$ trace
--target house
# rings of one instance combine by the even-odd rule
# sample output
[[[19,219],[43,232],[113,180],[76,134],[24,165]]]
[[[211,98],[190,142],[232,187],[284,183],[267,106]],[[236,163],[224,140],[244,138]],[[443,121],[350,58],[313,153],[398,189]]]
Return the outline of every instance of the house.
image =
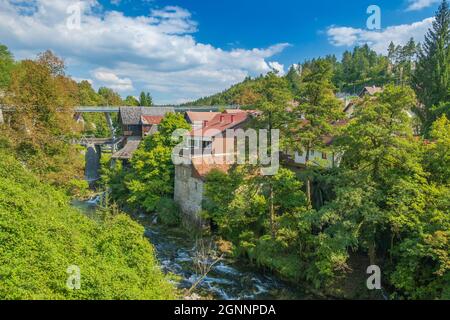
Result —
[[[213,118],[219,114],[221,113],[219,112],[186,112],[185,117],[186,121],[190,124],[191,124],[192,128],[195,129],[201,128],[209,123]]]
[[[379,93],[383,92],[383,88],[374,86],[368,86],[363,88],[363,89],[358,96],[361,99],[368,95],[373,96]],[[356,107],[358,100],[353,100],[355,101],[350,101],[346,106],[344,110],[344,113],[350,118],[352,117]]]
[[[158,132],[158,127],[164,118],[164,116],[148,116],[144,115],[142,116],[141,117],[142,129],[142,133],[143,137],[145,137],[149,135],[152,135]]]
[[[367,95],[374,96],[375,94],[383,92],[383,88],[375,86],[365,86],[361,92],[360,91],[359,97],[361,98]]]
[[[234,112],[232,113],[218,113],[211,117],[213,115],[206,115],[190,114],[186,116],[193,120],[201,120],[188,135],[186,148],[188,151],[185,155],[189,160],[187,164],[175,164],[175,181],[174,200],[180,207],[184,215],[192,222],[201,223],[198,213],[202,210],[202,204],[204,197],[204,180],[207,174],[215,168],[224,172],[228,171],[228,165],[225,160],[226,156],[235,153],[234,148],[234,138],[227,138],[226,134],[227,130],[236,130],[244,127],[251,117],[251,113],[245,112]]]
[[[165,117],[169,113],[175,113],[175,109],[172,107],[121,107],[119,113],[119,121],[122,128],[123,134],[126,137],[144,137],[144,130],[151,130],[151,128],[154,124],[143,123],[143,117]],[[150,122],[154,122],[155,119],[149,118]]]
[[[251,118],[247,112],[240,112],[231,114],[225,113],[221,113],[215,116],[211,121],[203,123],[202,127],[194,128],[188,137],[188,145],[194,152],[203,154],[207,151],[214,155],[225,155],[234,152],[234,136],[233,141],[229,141],[230,138],[225,137],[227,130],[234,130],[243,128],[245,124]],[[228,151],[227,148],[233,148]]]
[[[129,161],[132,157],[134,153],[138,148],[143,138],[148,135],[154,134],[158,130],[158,126],[167,114],[171,113],[175,113],[175,109],[172,107],[121,107],[119,111],[119,122],[123,132],[123,136],[126,138],[124,147],[120,150],[112,155],[112,160],[122,160]]]
[[[204,197],[205,185],[205,176],[213,170],[219,170],[223,172],[228,172],[229,166],[226,164],[215,164],[221,162],[214,159],[214,156],[210,156],[206,157],[200,157],[192,158],[192,163],[188,165],[175,165],[175,177],[174,200],[180,207],[185,217],[190,222],[200,226],[202,222],[199,214],[202,210],[202,205]]]
[[[342,154],[338,152],[333,151],[332,147],[335,137],[331,136],[322,136],[322,143],[323,147],[314,149],[309,151],[309,156],[307,157],[306,151],[300,152],[287,149],[282,154],[282,158],[285,164],[292,167],[305,168],[307,164],[316,166],[324,168],[333,168],[339,166],[342,159]],[[341,120],[332,124],[336,127],[341,127],[347,125],[350,120]],[[307,120],[303,120],[299,123],[305,123]]]
[[[332,146],[333,138],[329,137],[325,137],[324,142],[325,148],[317,148],[309,151],[309,161],[307,161],[307,156],[305,151],[301,152],[295,152],[291,150],[285,151],[282,155],[285,164],[292,167],[305,168],[307,164],[314,165],[318,167],[327,168],[333,168],[339,166],[342,156],[341,154],[331,151],[326,148]]]

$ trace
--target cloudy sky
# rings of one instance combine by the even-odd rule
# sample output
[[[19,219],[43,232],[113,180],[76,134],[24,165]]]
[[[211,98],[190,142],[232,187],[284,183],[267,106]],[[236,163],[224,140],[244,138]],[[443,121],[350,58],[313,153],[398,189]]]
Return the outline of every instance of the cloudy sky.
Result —
[[[6,44],[18,59],[33,58],[37,53],[50,49],[65,58],[69,74],[76,80],[87,79],[97,88],[101,86],[111,87],[123,95],[137,95],[142,90],[151,92],[157,104],[180,103],[221,91],[249,76],[263,74],[273,69],[283,72],[291,65],[312,57],[334,53],[340,56],[343,51],[359,44],[369,43],[379,53],[385,52],[389,42],[404,43],[411,37],[421,42],[432,21],[432,17],[439,4],[440,0],[341,0],[304,1],[294,0],[53,0],[0,0],[0,43]],[[367,8],[375,3],[381,8],[381,30],[367,30]]]

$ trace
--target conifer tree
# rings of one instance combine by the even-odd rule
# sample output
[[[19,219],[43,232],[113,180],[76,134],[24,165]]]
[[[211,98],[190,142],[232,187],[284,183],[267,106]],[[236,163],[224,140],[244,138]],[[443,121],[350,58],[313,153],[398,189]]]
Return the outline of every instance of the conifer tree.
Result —
[[[437,12],[432,27],[428,32],[419,54],[419,59],[416,72],[414,79],[414,86],[417,94],[424,107],[420,114],[424,124],[424,129],[427,130],[435,119],[440,115],[433,109],[450,100],[450,51],[449,47],[450,39],[450,10],[447,0],[443,0]]]

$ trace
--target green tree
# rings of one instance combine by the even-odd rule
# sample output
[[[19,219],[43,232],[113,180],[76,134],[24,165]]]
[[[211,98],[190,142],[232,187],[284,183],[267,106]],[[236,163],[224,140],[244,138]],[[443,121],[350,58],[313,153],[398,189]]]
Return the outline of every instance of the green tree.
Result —
[[[144,107],[148,107],[153,105],[153,100],[150,94],[150,93],[141,92],[139,101],[139,105]]]
[[[299,233],[303,231],[299,227],[302,215],[306,212],[307,204],[305,195],[302,191],[302,185],[293,172],[287,169],[280,169],[275,176],[258,176],[259,168],[251,166],[239,166],[231,169],[227,174],[217,170],[209,173],[206,178],[204,211],[204,217],[212,220],[212,224],[217,226],[220,234],[235,245],[235,255],[246,256],[260,265],[275,271],[290,279],[300,279],[303,270],[299,258],[300,238]]]
[[[104,114],[96,113],[87,113],[82,115],[84,120],[84,132],[88,135],[93,135],[97,137],[110,137],[111,133],[105,118]],[[78,104],[81,106],[100,106],[104,103],[104,98],[100,95],[93,89],[91,84],[88,81],[84,80],[78,83]]]
[[[355,94],[359,94],[364,87],[375,85],[381,86],[390,82],[389,69],[390,60],[387,56],[379,55],[367,45],[360,47],[355,47],[353,52],[345,51],[341,63],[336,65],[336,73],[333,79],[334,84],[342,91]]]
[[[78,84],[78,102],[80,106],[96,106],[101,105],[102,101],[102,97],[93,89],[91,83],[86,80],[84,80],[79,83]]]
[[[386,279],[397,289],[396,296],[413,298],[439,298],[448,294],[448,254],[438,255],[448,250],[447,216],[443,214],[449,197],[441,195],[447,187],[441,189],[427,182],[427,174],[422,167],[423,143],[413,137],[409,118],[405,112],[415,104],[414,92],[406,87],[387,86],[382,94],[375,98],[366,98],[365,103],[357,109],[356,116],[344,133],[341,142],[345,148],[345,154],[341,169],[334,183],[336,198],[320,210],[318,219],[325,228],[323,232],[327,235],[323,244],[326,248],[337,245],[336,250],[361,249],[368,253],[370,264],[382,265],[387,271]],[[331,261],[326,254],[323,258],[327,265]]]
[[[140,106],[140,103],[135,97],[131,96],[127,96],[125,100],[125,102],[124,100],[126,106]]]
[[[100,87],[102,88],[99,88],[98,93],[101,97],[102,99],[101,104],[105,106],[121,106],[124,104],[122,99],[120,95],[112,90],[112,89],[104,87]]]
[[[424,124],[424,130],[428,131],[433,121],[441,115],[433,111],[433,107],[437,107],[444,103],[448,103],[450,99],[450,50],[449,46],[450,42],[450,9],[447,1],[443,0],[436,14],[432,27],[427,34],[419,55],[416,73],[414,77],[414,87],[419,99],[425,106],[425,110],[418,110]]]
[[[44,52],[39,54],[36,62],[46,67],[49,71],[52,76],[65,76],[65,70],[66,68],[64,60],[55,55],[51,50],[48,50]]]
[[[450,122],[446,116],[444,115],[433,123],[430,133],[430,140],[427,144],[427,150],[425,160],[427,171],[431,173],[431,180],[440,184],[450,184]]]
[[[289,83],[291,90],[293,95],[296,96],[300,93],[300,87],[302,79],[301,76],[302,70],[302,66],[296,66],[292,65],[286,75],[286,78]]]
[[[290,145],[293,150],[306,154],[306,162],[309,167],[310,154],[312,150],[325,150],[324,137],[331,136],[336,133],[334,123],[338,120],[344,118],[342,102],[335,97],[334,91],[335,89],[332,83],[332,65],[327,61],[319,59],[312,63],[309,68],[304,70],[304,78],[299,97],[299,104],[291,114],[291,118],[289,122],[290,134]],[[308,174],[306,189],[307,187],[307,193],[308,199],[312,204],[311,181]]]
[[[48,181],[62,186],[74,179],[82,177],[82,157],[74,146],[67,144],[65,140],[77,135],[80,129],[73,119],[73,107],[77,104],[78,94],[78,88],[76,82],[62,75],[56,75],[51,72],[51,68],[42,61],[22,60],[13,70],[9,87],[5,99],[5,104],[16,106],[16,110],[9,115],[8,125],[3,128],[2,135],[10,140],[18,158],[22,160],[28,167],[38,173]]]
[[[127,198],[127,203],[134,207],[142,208],[149,212],[153,212],[162,199],[173,197],[174,179],[174,166],[172,162],[172,151],[178,142],[172,140],[172,133],[178,129],[190,129],[189,125],[181,114],[168,114],[164,119],[159,126],[159,132],[146,138],[135,153],[131,162],[131,167],[129,170],[119,174],[124,178],[122,182],[125,188],[116,185],[115,190],[121,192],[126,189],[126,196],[120,193],[113,196],[117,199],[122,199]],[[113,174],[117,175],[118,171]]]
[[[13,56],[6,46],[2,45],[0,45],[0,90],[7,88],[10,82],[12,69],[14,65],[14,60]]]

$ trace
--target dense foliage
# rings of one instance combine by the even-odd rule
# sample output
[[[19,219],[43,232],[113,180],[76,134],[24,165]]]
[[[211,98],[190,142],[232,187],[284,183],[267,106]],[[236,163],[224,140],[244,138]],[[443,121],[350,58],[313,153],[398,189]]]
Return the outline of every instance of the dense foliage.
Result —
[[[288,279],[312,285],[324,292],[351,297],[344,287],[353,281],[359,283],[359,288],[351,287],[361,297],[369,296],[363,278],[368,265],[380,265],[384,289],[394,298],[421,299],[450,299],[450,177],[448,172],[450,155],[448,104],[450,51],[448,40],[450,16],[447,2],[443,1],[423,46],[418,46],[412,39],[404,46],[390,44],[388,57],[377,55],[367,45],[345,53],[340,63],[332,56],[321,59],[315,59],[293,67],[283,79],[274,83],[273,74],[237,85],[230,90],[213,97],[236,100],[245,90],[252,90],[254,99],[252,105],[264,113],[257,120],[260,126],[289,130],[282,137],[284,147],[303,152],[311,148],[330,148],[344,156],[338,168],[327,168],[283,169],[274,177],[260,177],[255,168],[245,166],[233,167],[228,174],[213,171],[207,178],[204,215],[221,236],[233,243],[235,255],[247,257],[251,262],[274,271]],[[336,90],[357,93],[366,85],[379,85],[385,87],[381,93],[354,99],[355,110],[351,118],[344,121],[343,102],[335,98]],[[323,190],[323,202],[312,207],[311,193]],[[333,146],[323,146],[322,138],[333,136]],[[420,122],[423,135],[419,136],[415,125]],[[276,198],[284,194],[290,195],[280,203]],[[283,181],[283,188],[274,181]]]
[[[150,93],[141,92],[139,100],[139,106],[148,107],[152,106],[153,104],[153,100],[150,94]]]
[[[115,201],[133,208],[143,209],[148,212],[154,212],[158,205],[168,209],[169,214],[174,211],[167,202],[167,198],[173,198],[174,178],[174,166],[172,162],[172,149],[178,142],[172,140],[172,133],[178,129],[190,129],[189,125],[181,114],[168,114],[159,126],[159,132],[146,138],[134,155],[129,166],[118,165],[110,171],[104,173],[105,183],[112,188],[112,196]],[[164,200],[164,204],[159,203]]]
[[[195,101],[194,105],[220,105],[239,104],[262,112],[250,125],[255,128],[280,129],[282,149],[306,153],[306,165],[299,167],[286,164],[273,176],[261,176],[259,166],[234,166],[227,174],[214,170],[206,178],[203,218],[211,224],[211,230],[232,243],[234,254],[294,282],[308,285],[326,293],[349,297],[366,297],[368,293],[365,283],[367,265],[377,265],[381,267],[383,288],[391,297],[401,299],[450,299],[450,33],[450,13],[448,3],[444,0],[422,46],[411,40],[403,46],[390,43],[387,56],[378,54],[367,45],[345,52],[340,62],[333,56],[311,60],[292,67],[285,76],[272,72],[254,79],[248,78],[224,92]],[[35,259],[32,268],[43,266],[61,278],[66,270],[59,265],[70,261],[64,254],[74,252],[75,258],[88,257],[80,266],[94,273],[91,282],[101,289],[84,292],[82,297],[117,297],[102,286],[114,275],[132,284],[123,288],[125,297],[171,295],[165,284],[158,282],[162,291],[152,291],[144,278],[136,277],[136,272],[152,273],[135,261],[153,261],[151,249],[142,247],[142,231],[123,216],[111,217],[98,224],[80,217],[64,206],[63,196],[47,186],[41,184],[10,158],[0,158],[12,176],[0,174],[0,216],[2,241],[0,247],[12,264],[0,269],[11,285],[25,291],[12,291],[15,297],[42,297],[30,295],[21,280],[31,277],[23,269],[28,259]],[[58,140],[63,136],[76,135],[79,129],[67,118],[76,102],[87,105],[152,105],[151,96],[143,92],[139,100],[128,96],[124,103],[118,94],[106,87],[95,92],[88,82],[76,83],[65,76],[63,62],[47,51],[34,61],[15,62],[6,48],[0,47],[0,88],[5,92],[2,99],[17,108],[1,129],[0,148],[17,156],[23,165],[54,184],[65,184],[76,176],[77,150]],[[180,223],[178,209],[173,202],[174,166],[171,160],[172,149],[177,143],[170,138],[175,129],[190,129],[182,115],[172,114],[164,119],[155,135],[146,138],[129,163],[120,163],[104,173],[104,185],[111,190],[113,200],[129,208],[158,213],[162,222],[173,227]],[[69,295],[45,273],[32,269],[38,280],[33,285],[43,287],[44,297],[79,297]],[[311,163],[308,152],[318,149],[339,154],[340,160],[332,168]],[[22,230],[33,230],[33,241],[20,243],[27,254],[24,258],[2,243],[12,243],[25,234]],[[69,222],[75,219],[92,238],[86,239],[61,221],[56,211],[65,213]],[[107,130],[94,115],[85,131],[99,136],[108,135]],[[357,97],[365,86],[384,87],[378,93]],[[352,99],[354,110],[353,115],[343,115],[344,100]],[[40,192],[46,195],[39,203],[27,200],[25,192],[37,199]],[[344,287],[350,282],[360,286],[349,295]],[[47,243],[47,232],[60,241]],[[120,264],[115,274],[107,262]],[[48,250],[35,250],[36,243],[43,244]],[[122,289],[123,282],[115,280],[113,285]],[[18,277],[9,270],[17,270],[22,276]],[[160,281],[162,277],[157,273],[151,275]],[[68,247],[70,238],[76,247]],[[106,272],[97,275],[97,267]],[[96,263],[99,256],[107,260]],[[0,287],[0,295],[8,291]],[[318,193],[321,201],[313,200]]]
[[[38,57],[36,61],[26,60],[15,63],[9,74],[9,84],[5,89],[0,103],[10,106],[12,112],[4,111],[4,125],[0,126],[0,139],[2,147],[12,152],[31,169],[46,180],[60,186],[69,187],[73,185],[80,185],[79,181],[83,176],[82,168],[83,164],[81,155],[75,146],[70,145],[70,139],[77,136],[81,129],[73,120],[73,108],[77,102],[77,84],[72,80],[64,75],[63,61],[47,52]]]
[[[168,282],[158,267],[153,248],[143,236],[144,231],[142,227],[123,214],[112,215],[106,212],[104,219],[95,222],[68,205],[69,198],[55,188],[41,182],[18,162],[11,157],[0,154],[0,299],[168,299],[175,298],[175,290]],[[81,275],[81,290],[71,290],[65,285],[69,277],[67,270],[72,265],[79,266]]]
[[[176,291],[159,269],[153,248],[144,236],[144,229],[124,214],[112,213],[106,209],[97,221],[90,219],[69,205],[69,199],[66,194],[78,195],[88,189],[83,177],[83,157],[81,149],[71,144],[71,140],[80,136],[83,128],[74,121],[74,106],[81,104],[88,105],[122,105],[121,97],[108,88],[101,88],[97,94],[86,80],[78,84],[65,75],[64,62],[49,51],[40,54],[37,59],[14,62],[11,55],[3,45],[0,49],[0,103],[7,106],[3,113],[5,122],[0,128],[0,299],[170,299],[176,297]],[[70,266],[77,266],[81,272],[81,290],[71,290],[66,284],[70,275],[66,272]],[[110,136],[104,120],[91,115],[92,128],[85,130],[97,135]]]
[[[306,284],[328,294],[349,297],[369,297],[370,293],[365,286],[367,265],[377,265],[381,267],[383,287],[394,299],[450,299],[450,179],[449,172],[450,144],[449,137],[450,123],[447,117],[449,110],[449,67],[450,61],[448,40],[450,15],[447,2],[443,1],[423,46],[416,44],[412,39],[403,46],[390,44],[387,56],[377,54],[367,45],[345,52],[340,62],[333,56],[311,60],[292,67],[285,77],[274,72],[253,79],[249,78],[224,92],[196,101],[195,105],[217,105],[238,104],[257,109],[263,113],[251,125],[256,128],[280,129],[283,149],[306,152],[306,166],[300,170],[296,167],[283,167],[273,176],[261,176],[258,166],[234,166],[227,174],[215,170],[207,176],[203,217],[217,234],[233,243],[233,253],[261,267],[274,271],[289,280]],[[163,199],[171,193],[169,176],[160,176],[155,180],[164,184],[152,187],[153,182],[135,178],[129,189],[131,202],[150,204],[147,209],[154,210],[158,199]],[[338,166],[331,168],[309,164],[308,155],[311,149],[326,150],[340,154],[342,158]],[[344,115],[344,100],[336,98],[338,91],[344,96],[359,95],[364,86],[383,86],[382,92],[353,99],[354,112],[351,117]],[[157,143],[149,139],[145,144],[151,152],[133,162],[134,170],[144,168],[144,163],[153,159],[152,152],[158,151]],[[153,172],[155,165],[151,163],[140,175],[145,176]],[[320,194],[321,201],[313,201],[313,194]],[[170,171],[165,167],[158,174]],[[350,283],[351,293],[346,288]]]
[[[418,113],[422,118],[426,133],[431,126],[432,122],[436,120],[440,115],[445,114],[450,118],[450,32],[450,9],[447,1],[444,0],[439,8],[432,26],[425,38],[424,44],[420,51],[417,65],[417,69],[414,78],[414,87],[420,100],[425,108],[418,108]]]
[[[349,260],[353,256],[360,260],[368,258],[367,265],[380,265],[383,271],[383,281],[395,297],[420,299],[437,298],[450,298],[450,218],[448,214],[450,189],[448,171],[449,150],[448,135],[450,123],[444,116],[433,127],[434,141],[429,141],[413,136],[411,120],[407,112],[415,103],[415,96],[412,90],[405,87],[388,86],[377,98],[367,97],[358,108],[354,117],[338,136],[338,145],[345,154],[340,167],[320,173],[321,177],[332,184],[334,196],[316,211],[310,205],[301,179],[288,169],[281,169],[275,177],[261,177],[250,167],[236,167],[227,174],[213,172],[208,176],[206,188],[205,217],[211,220],[220,234],[234,244],[236,254],[245,256],[259,265],[275,271],[290,280],[305,281],[328,292],[355,267]]]

